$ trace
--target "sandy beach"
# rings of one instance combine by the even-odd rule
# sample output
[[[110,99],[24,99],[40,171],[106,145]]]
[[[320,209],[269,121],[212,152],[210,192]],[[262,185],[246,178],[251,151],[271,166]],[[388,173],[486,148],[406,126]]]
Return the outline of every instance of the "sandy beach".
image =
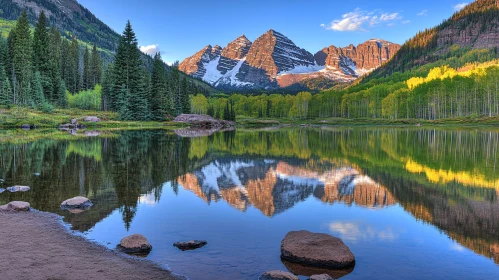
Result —
[[[126,256],[89,241],[82,237],[71,234],[61,223],[58,215],[41,212],[28,212],[24,213],[4,212],[0,211],[0,279],[19,280],[53,280],[104,279],[109,280],[118,279],[122,280],[153,279],[185,279],[161,268],[152,262]]]

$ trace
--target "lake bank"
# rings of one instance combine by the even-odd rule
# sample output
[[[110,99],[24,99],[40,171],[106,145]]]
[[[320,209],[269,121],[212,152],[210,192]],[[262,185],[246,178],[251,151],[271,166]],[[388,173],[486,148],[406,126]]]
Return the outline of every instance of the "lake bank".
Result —
[[[184,279],[160,267],[152,262],[125,256],[89,241],[82,237],[71,234],[60,221],[60,217],[54,214],[39,212],[13,213],[0,211],[0,237],[0,244],[3,254],[0,255],[0,275],[6,279],[122,279]]]

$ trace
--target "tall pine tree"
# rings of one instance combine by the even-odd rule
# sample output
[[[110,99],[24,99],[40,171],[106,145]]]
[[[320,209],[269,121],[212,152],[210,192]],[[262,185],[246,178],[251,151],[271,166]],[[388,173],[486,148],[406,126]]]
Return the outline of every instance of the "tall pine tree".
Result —
[[[32,57],[32,52],[31,33],[26,11],[23,11],[12,32],[13,33],[11,50],[12,50],[13,76],[12,80],[14,91],[13,103],[18,104],[25,104],[27,105],[31,103],[31,91],[30,84],[32,76],[32,65],[31,61]]]
[[[161,57],[161,56],[158,52],[154,58],[153,68],[151,78],[151,102],[150,106],[151,114],[153,120],[160,121],[164,120],[166,115],[170,113],[171,106],[170,103],[170,99],[166,77],[166,73]]]
[[[44,95],[47,100],[52,100],[53,90],[51,62],[51,58],[50,51],[51,53],[50,42],[50,36],[47,24],[47,20],[44,12],[42,11],[39,16],[38,21],[35,28],[33,39],[33,70],[40,72],[40,79],[43,90]]]
[[[115,102],[120,104],[115,104],[119,111],[122,119],[131,120],[145,120],[148,114],[147,111],[148,107],[147,92],[145,88],[142,69],[142,62],[140,58],[140,51],[138,47],[137,39],[129,20],[121,37],[115,57],[113,81],[113,90],[119,91],[119,96],[125,98],[122,100],[115,100]],[[126,104],[121,104],[125,100]],[[128,108],[121,108],[125,106]]]

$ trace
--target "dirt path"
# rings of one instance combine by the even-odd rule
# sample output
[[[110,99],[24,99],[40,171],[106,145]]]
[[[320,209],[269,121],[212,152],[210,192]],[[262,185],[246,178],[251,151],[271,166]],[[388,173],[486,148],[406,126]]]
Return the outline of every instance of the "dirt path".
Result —
[[[0,212],[0,279],[19,280],[77,280],[102,279],[106,280],[145,279],[184,279],[175,276],[170,272],[162,269],[151,262],[127,257],[86,240],[82,237],[72,235],[60,224],[58,216],[52,214],[38,212],[18,213]]]

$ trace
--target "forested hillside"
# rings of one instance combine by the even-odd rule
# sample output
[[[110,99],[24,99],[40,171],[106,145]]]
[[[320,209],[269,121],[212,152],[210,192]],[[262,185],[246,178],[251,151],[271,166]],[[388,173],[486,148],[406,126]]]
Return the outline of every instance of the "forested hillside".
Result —
[[[357,119],[361,118],[378,119],[420,119],[429,120],[495,117],[499,116],[499,7],[496,0],[477,0],[438,26],[420,33],[406,43],[394,58],[360,82],[345,89],[333,89],[317,94],[303,92],[296,95],[269,95],[247,96],[237,95],[200,102],[201,98],[197,98],[193,108],[202,111],[202,104],[207,104],[204,110],[213,104],[220,112],[224,107],[224,101],[233,104],[237,115],[252,117],[283,118],[340,118]]]
[[[85,47],[91,48],[95,44],[100,55],[105,64],[112,62],[121,36],[100,20],[87,9],[74,0],[36,0],[26,1],[0,0],[0,32],[6,38],[16,21],[23,11],[26,11],[28,20],[33,29],[42,10],[45,13],[48,26],[53,26],[59,31],[62,37],[70,41],[74,38],[78,40],[80,47],[80,53],[82,60]],[[196,87],[199,92],[206,94],[214,93],[215,91],[212,87],[201,81],[187,77],[189,83]],[[153,58],[145,54],[141,54],[142,61],[148,71],[151,72],[153,65]],[[171,71],[171,67],[164,64],[166,71]],[[185,75],[180,73],[182,77]]]
[[[404,72],[423,65],[434,63],[451,58],[459,58],[452,67],[460,67],[469,62],[481,62],[498,58],[499,36],[499,5],[497,0],[476,0],[460,11],[455,13],[452,17],[435,27],[422,31],[405,43],[394,57],[387,63],[365,78],[363,82],[378,78],[386,77],[397,72]],[[477,55],[473,50],[486,50]]]
[[[10,32],[7,41],[0,36],[0,107],[34,108],[48,113],[57,108],[74,108],[100,110],[118,112],[121,120],[165,120],[173,116],[190,112],[189,96],[200,92],[196,85],[180,74],[176,65],[168,72],[158,53],[154,59],[151,75],[141,58],[143,54],[139,50],[136,36],[129,21],[119,41],[114,62],[108,64],[105,69],[95,44],[91,50],[85,48],[82,55],[80,51],[81,44],[74,36],[70,41],[62,37],[55,26],[50,27],[44,12],[42,10],[32,33],[27,13],[23,12]]]

